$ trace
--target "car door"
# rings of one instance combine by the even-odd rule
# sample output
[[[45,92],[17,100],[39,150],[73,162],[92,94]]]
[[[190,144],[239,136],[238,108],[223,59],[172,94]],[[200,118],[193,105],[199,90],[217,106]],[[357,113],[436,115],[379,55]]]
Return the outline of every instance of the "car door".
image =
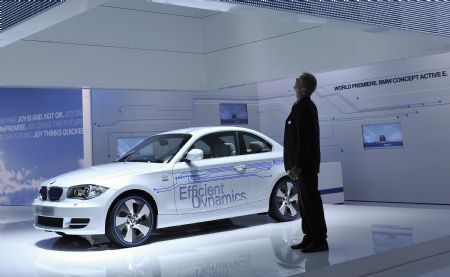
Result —
[[[178,214],[191,213],[198,213],[225,209],[247,204],[248,182],[248,177],[246,173],[245,163],[245,159],[239,155],[239,148],[237,132],[231,131],[219,132],[206,135],[194,142],[190,149],[201,149],[205,155],[202,160],[187,162],[181,161],[175,164],[173,170],[173,175],[175,191],[175,202]]]
[[[241,156],[245,158],[246,162],[246,171],[248,175],[249,184],[248,197],[248,202],[255,202],[267,199],[269,198],[275,181],[272,176],[272,171],[274,164],[274,160],[276,156],[272,151],[272,145],[264,139],[257,135],[249,132],[239,131],[238,133],[240,142]]]

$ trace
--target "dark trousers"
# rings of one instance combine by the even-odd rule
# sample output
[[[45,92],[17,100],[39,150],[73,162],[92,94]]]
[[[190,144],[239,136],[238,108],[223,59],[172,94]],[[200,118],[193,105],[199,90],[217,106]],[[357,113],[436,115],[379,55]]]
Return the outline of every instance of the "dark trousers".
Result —
[[[318,188],[318,178],[317,174],[308,175],[302,174],[296,182],[298,190],[300,195],[299,200],[299,207],[302,220],[302,230],[305,235],[312,239],[321,240],[327,238],[327,228],[325,220],[322,200]]]

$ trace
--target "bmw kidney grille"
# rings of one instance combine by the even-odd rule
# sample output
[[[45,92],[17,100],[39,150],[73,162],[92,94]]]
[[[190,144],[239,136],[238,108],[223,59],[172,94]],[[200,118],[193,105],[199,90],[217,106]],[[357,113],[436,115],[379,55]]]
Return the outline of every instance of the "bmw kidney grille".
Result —
[[[51,201],[59,201],[63,193],[63,189],[60,187],[50,187],[49,190],[46,186],[42,186],[44,187],[41,187],[40,192],[41,197],[44,201],[48,199]]]

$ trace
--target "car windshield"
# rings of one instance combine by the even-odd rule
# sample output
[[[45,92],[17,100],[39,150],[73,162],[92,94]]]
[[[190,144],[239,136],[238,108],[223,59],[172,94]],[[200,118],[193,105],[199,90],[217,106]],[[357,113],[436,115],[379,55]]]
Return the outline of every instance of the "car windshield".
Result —
[[[164,163],[169,162],[191,137],[191,135],[185,134],[166,134],[162,135],[156,135],[148,138],[143,141],[135,146],[126,153],[116,160],[116,162],[141,162]]]

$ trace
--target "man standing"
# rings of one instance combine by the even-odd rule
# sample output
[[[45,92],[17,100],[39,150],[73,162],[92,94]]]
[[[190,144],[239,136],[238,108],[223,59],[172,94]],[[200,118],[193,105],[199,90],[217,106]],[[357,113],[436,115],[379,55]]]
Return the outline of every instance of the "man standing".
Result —
[[[296,93],[297,99],[285,123],[284,144],[284,162],[285,168],[291,179],[295,181],[300,195],[299,207],[302,220],[302,230],[304,234],[302,242],[296,245],[291,246],[292,249],[301,249],[303,253],[308,253],[328,250],[327,237],[327,229],[324,214],[322,200],[318,188],[318,176],[320,164],[320,143],[319,126],[317,109],[310,97],[315,90],[317,85],[316,77],[309,73],[304,73],[296,79],[294,89]]]

